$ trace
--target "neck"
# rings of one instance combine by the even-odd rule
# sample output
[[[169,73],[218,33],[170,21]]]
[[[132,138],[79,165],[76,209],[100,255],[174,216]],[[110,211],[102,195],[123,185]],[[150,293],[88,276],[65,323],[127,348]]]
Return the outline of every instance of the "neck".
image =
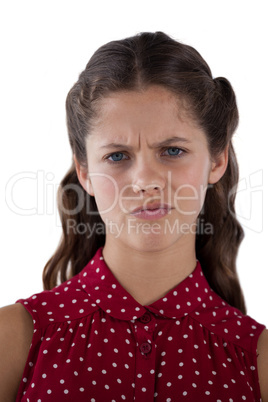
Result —
[[[147,305],[151,304],[164,296],[192,273],[196,266],[195,241],[195,236],[188,238],[180,239],[180,244],[176,243],[168,248],[154,252],[136,250],[128,247],[121,243],[114,244],[113,239],[106,241],[103,251],[103,256],[105,261],[113,274],[122,286],[130,293],[132,297],[142,305]]]

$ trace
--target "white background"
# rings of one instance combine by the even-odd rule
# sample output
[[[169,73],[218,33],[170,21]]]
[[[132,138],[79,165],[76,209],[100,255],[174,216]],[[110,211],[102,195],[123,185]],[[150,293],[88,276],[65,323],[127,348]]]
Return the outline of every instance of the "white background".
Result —
[[[0,306],[14,303],[17,299],[27,297],[42,290],[42,269],[55,250],[62,232],[56,208],[56,193],[59,182],[70,167],[72,157],[65,124],[65,99],[68,92],[94,51],[100,46],[109,41],[130,36],[142,31],[163,31],[175,38],[196,48],[210,65],[214,76],[225,76],[230,80],[236,92],[240,114],[240,124],[233,141],[239,160],[241,182],[237,199],[237,210],[246,234],[238,255],[238,272],[246,300],[249,315],[268,326],[267,308],[268,303],[267,286],[267,214],[264,207],[267,202],[267,143],[268,86],[267,81],[267,39],[268,35],[266,6],[265,1],[227,1],[191,0],[158,2],[153,0],[129,2],[123,1],[48,0],[44,1],[31,0],[16,1],[8,0],[0,9],[1,59],[0,65],[1,103],[1,251]],[[24,216],[13,210],[15,206],[26,209],[39,208],[33,215]],[[17,180],[12,191],[12,205],[10,200],[12,180],[25,176],[29,179]]]

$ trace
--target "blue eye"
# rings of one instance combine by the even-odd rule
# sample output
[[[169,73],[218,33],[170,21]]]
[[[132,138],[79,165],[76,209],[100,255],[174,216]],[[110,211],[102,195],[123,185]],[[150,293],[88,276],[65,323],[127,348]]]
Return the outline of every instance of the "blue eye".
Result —
[[[121,152],[115,152],[117,153],[110,154],[107,159],[114,162],[119,162],[123,160],[123,158],[124,154]]]
[[[168,152],[168,156],[180,156],[181,154],[182,152],[183,154],[183,150],[177,147],[170,147],[166,149],[165,152],[167,151]]]

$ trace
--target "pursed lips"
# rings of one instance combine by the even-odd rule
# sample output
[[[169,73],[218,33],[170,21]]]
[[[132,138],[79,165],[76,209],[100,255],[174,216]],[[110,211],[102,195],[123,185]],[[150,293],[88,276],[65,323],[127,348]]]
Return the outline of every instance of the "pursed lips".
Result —
[[[147,213],[152,214],[157,213],[163,211],[163,213],[167,213],[168,211],[172,209],[172,208],[170,205],[161,203],[152,203],[154,204],[149,204],[145,206],[143,205],[139,207],[136,208],[130,212],[133,215],[138,214],[144,211],[147,211]]]

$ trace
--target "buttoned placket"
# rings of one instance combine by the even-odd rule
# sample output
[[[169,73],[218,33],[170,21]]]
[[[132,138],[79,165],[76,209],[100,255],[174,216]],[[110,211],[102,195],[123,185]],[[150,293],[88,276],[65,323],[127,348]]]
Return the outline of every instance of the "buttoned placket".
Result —
[[[155,379],[156,353],[156,345],[154,341],[154,334],[157,324],[154,314],[147,310],[140,318],[131,321],[134,326],[134,332],[136,340],[136,360],[135,383],[134,399],[139,402],[149,402],[154,401]]]

